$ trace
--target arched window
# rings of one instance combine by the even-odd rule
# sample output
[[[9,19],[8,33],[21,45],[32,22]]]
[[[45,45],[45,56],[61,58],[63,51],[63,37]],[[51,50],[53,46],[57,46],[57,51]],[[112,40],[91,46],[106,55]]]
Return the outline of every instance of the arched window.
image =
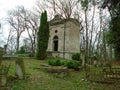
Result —
[[[53,47],[54,51],[58,51],[58,36],[54,36],[53,41]]]

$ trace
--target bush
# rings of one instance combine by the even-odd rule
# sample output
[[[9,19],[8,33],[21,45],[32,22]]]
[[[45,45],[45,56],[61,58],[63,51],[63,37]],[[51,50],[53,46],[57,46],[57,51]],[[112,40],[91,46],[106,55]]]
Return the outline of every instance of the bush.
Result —
[[[50,60],[49,59],[48,64],[54,66],[59,66],[63,65],[61,61],[59,60]]]
[[[67,68],[72,69],[78,69],[79,68],[80,62],[76,61],[69,61],[67,64]]]
[[[68,62],[67,60],[61,60],[61,65],[62,65],[66,66]]]
[[[76,53],[72,55],[72,60],[76,60],[79,61],[80,59],[80,53]]]

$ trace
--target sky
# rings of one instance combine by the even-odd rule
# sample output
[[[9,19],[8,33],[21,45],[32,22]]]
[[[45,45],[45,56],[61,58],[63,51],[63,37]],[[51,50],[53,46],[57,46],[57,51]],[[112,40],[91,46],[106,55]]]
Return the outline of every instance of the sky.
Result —
[[[7,11],[11,9],[17,7],[15,6],[22,5],[26,7],[24,8],[28,8],[28,9],[32,7],[34,4],[36,0],[0,0],[0,17],[4,17],[5,16]]]
[[[0,38],[1,36],[0,41],[0,46],[2,46],[3,42],[3,40],[7,38],[6,36],[9,34],[7,33],[8,31],[8,26],[4,24],[6,23],[4,23],[5,21],[6,16],[7,18],[7,11],[15,8],[15,7],[23,5],[26,9],[31,9],[34,5],[36,0],[0,0],[0,23],[3,23],[4,25],[4,27],[2,24],[2,28],[0,30]],[[2,35],[1,32],[1,31],[3,31]]]

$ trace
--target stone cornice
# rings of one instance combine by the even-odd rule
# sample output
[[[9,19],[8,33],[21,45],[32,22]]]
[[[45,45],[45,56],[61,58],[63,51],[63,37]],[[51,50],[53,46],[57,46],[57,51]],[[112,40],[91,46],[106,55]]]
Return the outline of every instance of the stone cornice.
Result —
[[[56,25],[63,24],[66,22],[73,22],[75,25],[80,26],[80,24],[78,20],[76,19],[71,18],[67,19],[57,18],[53,18],[50,22],[49,20],[49,25],[52,26]]]

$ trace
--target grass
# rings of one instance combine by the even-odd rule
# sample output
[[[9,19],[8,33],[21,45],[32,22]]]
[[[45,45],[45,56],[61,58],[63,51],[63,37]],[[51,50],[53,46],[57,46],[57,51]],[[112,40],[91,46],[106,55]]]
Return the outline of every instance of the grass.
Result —
[[[85,71],[76,71],[72,70],[70,73],[70,76],[67,76],[63,78],[59,78],[54,76],[53,74],[45,72],[41,70],[35,68],[40,68],[44,66],[41,66],[41,64],[48,63],[48,60],[38,60],[26,58],[25,57],[24,62],[27,75],[29,75],[29,78],[26,80],[16,80],[11,82],[14,83],[10,86],[14,89],[12,90],[112,90],[110,89],[105,89],[104,87],[109,85],[105,85],[103,88],[101,85],[93,83],[87,82],[89,81],[84,80],[85,76]],[[3,63],[7,64],[11,63],[10,72],[9,70],[9,75],[14,75],[15,73],[15,61],[13,60],[4,60]],[[94,89],[91,89],[92,88]]]

